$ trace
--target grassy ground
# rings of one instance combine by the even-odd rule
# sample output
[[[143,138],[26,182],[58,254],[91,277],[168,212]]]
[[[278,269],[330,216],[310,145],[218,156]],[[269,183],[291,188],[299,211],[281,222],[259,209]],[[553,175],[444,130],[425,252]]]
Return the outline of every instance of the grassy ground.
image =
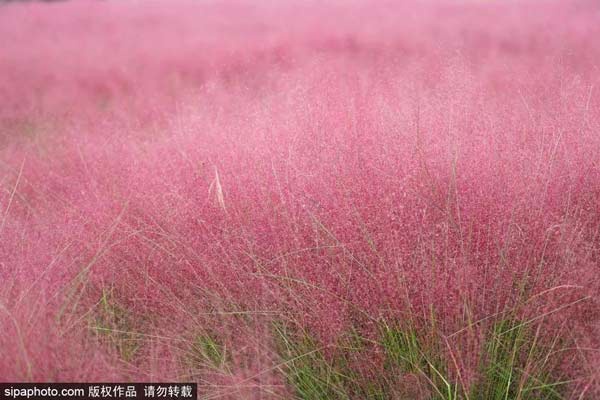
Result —
[[[143,6],[133,2],[22,2],[0,6],[0,381],[197,381],[201,399],[591,399],[600,397],[600,135],[600,95],[598,82],[600,11],[593,1],[348,3],[158,2]]]

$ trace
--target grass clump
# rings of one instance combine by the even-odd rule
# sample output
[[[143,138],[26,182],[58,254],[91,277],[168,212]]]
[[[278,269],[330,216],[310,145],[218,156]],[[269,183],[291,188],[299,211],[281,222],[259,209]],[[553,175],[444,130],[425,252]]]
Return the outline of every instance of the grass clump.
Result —
[[[350,399],[345,387],[347,378],[339,367],[326,359],[323,352],[324,348],[320,348],[314,339],[304,332],[294,332],[284,324],[275,324],[274,328],[279,350],[284,362],[281,368],[295,392],[298,398],[315,400],[338,399]]]
[[[89,324],[90,328],[101,342],[113,348],[119,355],[124,360],[129,362],[133,360],[141,346],[140,335],[135,332],[133,318],[129,311],[115,299],[112,290],[103,289],[101,297],[97,305],[94,315]]]
[[[496,320],[486,331],[477,378],[467,385],[462,380],[455,354],[448,354],[448,341],[432,326],[427,330],[385,321],[380,324],[380,339],[378,344],[385,354],[384,371],[373,379],[366,379],[351,361],[362,358],[367,340],[354,333],[345,337],[331,353],[329,347],[320,347],[317,341],[304,331],[293,329],[283,324],[276,324],[274,329],[280,354],[283,359],[281,370],[294,390],[296,397],[302,399],[417,399],[444,400],[558,400],[566,398],[562,390],[567,382],[562,379],[553,356],[560,342],[558,336],[547,345],[547,337],[541,337],[541,325],[535,329],[528,324],[512,318]]]
[[[472,398],[479,400],[489,399],[494,400],[516,399],[529,400],[547,399],[552,400],[558,400],[564,398],[559,391],[564,384],[558,377],[551,362],[550,352],[553,346],[549,349],[545,348],[540,342],[540,327],[535,331],[527,324],[514,319],[502,319],[493,324],[486,342],[482,365],[482,376],[479,384],[473,392]]]
[[[558,341],[557,337],[550,346],[542,344],[541,326],[536,331],[529,325],[518,320],[509,318],[496,321],[488,331],[485,340],[484,350],[481,358],[480,373],[475,383],[469,387],[465,387],[460,378],[460,373],[445,355],[443,336],[426,336],[413,328],[399,328],[384,323],[382,330],[382,345],[386,353],[388,365],[401,371],[420,375],[430,386],[432,393],[430,399],[467,400],[504,400],[515,399],[530,400],[539,399],[558,400],[564,398],[560,390],[567,382],[562,380],[553,362],[552,354]]]
[[[226,369],[226,364],[228,360],[228,353],[226,345],[221,343],[215,336],[207,333],[203,333],[195,336],[189,352],[190,355],[189,360],[193,365],[207,367],[211,369],[221,371]]]
[[[383,322],[381,328],[381,343],[387,358],[387,370],[404,374],[413,374],[428,382],[433,392],[431,399],[446,399],[451,400],[459,398],[459,385],[449,377],[448,368],[443,357],[443,344],[432,337],[428,337],[422,334],[414,327],[402,328],[396,325]]]

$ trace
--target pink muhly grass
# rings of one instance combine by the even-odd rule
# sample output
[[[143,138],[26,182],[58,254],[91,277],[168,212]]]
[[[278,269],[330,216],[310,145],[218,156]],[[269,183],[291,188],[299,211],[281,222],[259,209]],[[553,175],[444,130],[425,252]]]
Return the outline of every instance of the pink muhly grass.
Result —
[[[448,377],[458,384],[462,396],[481,379],[480,363],[489,330],[506,328],[496,321],[512,318],[538,330],[541,342],[562,342],[563,348],[548,352],[569,384],[563,393],[566,398],[594,398],[599,395],[600,99],[598,80],[600,13],[591,1],[502,3],[306,4],[196,3],[157,2],[143,8],[133,3],[83,2],[10,4],[0,10],[0,376],[0,381],[196,380],[205,398],[278,398],[294,396],[293,374],[306,366],[284,358],[275,327],[283,326],[299,338],[310,337],[315,361],[329,369],[354,333],[363,339],[360,356],[349,361],[361,377],[378,376],[395,397],[436,395],[417,370],[390,375],[380,341],[382,320],[419,333],[420,344],[449,365]],[[366,396],[352,385],[351,398]]]

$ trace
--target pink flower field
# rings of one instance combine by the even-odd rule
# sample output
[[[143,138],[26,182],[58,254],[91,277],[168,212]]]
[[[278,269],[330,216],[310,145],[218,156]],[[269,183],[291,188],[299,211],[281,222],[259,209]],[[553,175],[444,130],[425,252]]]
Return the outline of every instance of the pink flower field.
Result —
[[[499,0],[385,1],[75,1],[0,4],[0,382],[197,382],[199,399],[324,399],[473,400],[600,399],[600,4],[596,1]]]

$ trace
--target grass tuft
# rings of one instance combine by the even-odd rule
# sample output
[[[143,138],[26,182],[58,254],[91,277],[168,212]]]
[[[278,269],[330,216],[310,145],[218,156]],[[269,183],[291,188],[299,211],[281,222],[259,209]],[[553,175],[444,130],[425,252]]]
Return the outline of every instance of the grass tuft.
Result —
[[[129,362],[133,360],[141,346],[141,337],[134,329],[133,317],[129,311],[115,299],[112,290],[103,289],[102,294],[89,325],[89,327],[101,342],[108,345],[116,351],[123,360]]]

